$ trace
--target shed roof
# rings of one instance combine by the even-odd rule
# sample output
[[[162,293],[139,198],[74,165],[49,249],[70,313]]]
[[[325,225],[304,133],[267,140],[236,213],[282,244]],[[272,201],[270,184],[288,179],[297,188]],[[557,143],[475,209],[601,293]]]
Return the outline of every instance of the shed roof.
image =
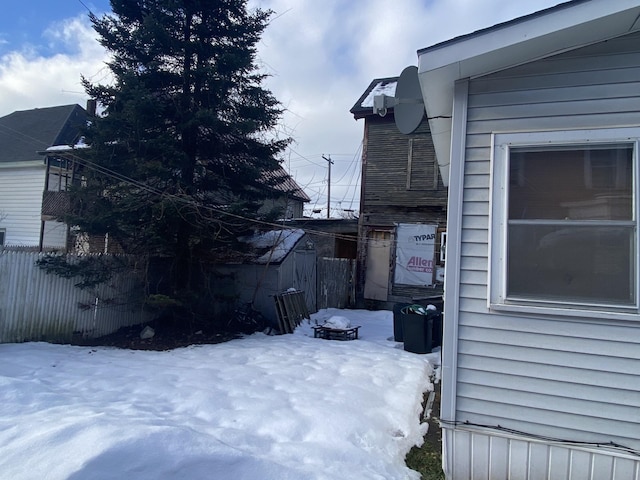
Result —
[[[68,105],[17,111],[0,118],[0,163],[32,161],[37,161],[43,158],[36,153],[51,146],[58,145],[73,145],[79,140],[79,130],[85,123],[87,119],[87,113],[80,105]]]
[[[379,78],[372,81],[350,110],[356,120],[369,115],[373,115],[373,98],[377,95],[383,95],[394,96],[398,79],[400,77],[388,77],[384,78]],[[389,112],[393,113],[393,107],[389,108]]]
[[[451,140],[453,96],[455,82],[462,79],[478,77],[626,34],[640,29],[640,6],[636,0],[572,0],[544,10],[459,37],[419,50],[419,77],[437,157],[444,183],[448,186]]]
[[[249,245],[257,251],[257,257],[253,259],[253,263],[264,264],[272,263],[275,264],[282,262],[289,253],[293,250],[295,246],[302,238],[306,233],[300,229],[284,229],[282,230],[275,230],[258,233],[251,237],[244,239]]]

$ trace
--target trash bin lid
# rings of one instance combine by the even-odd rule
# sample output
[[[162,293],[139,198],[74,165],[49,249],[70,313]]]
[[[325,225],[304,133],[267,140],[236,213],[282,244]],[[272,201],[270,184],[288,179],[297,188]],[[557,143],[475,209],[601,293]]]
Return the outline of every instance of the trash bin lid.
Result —
[[[427,308],[422,305],[416,304],[412,304],[414,305],[409,305],[405,307],[401,310],[401,313],[406,314],[414,314],[427,315],[428,312]]]

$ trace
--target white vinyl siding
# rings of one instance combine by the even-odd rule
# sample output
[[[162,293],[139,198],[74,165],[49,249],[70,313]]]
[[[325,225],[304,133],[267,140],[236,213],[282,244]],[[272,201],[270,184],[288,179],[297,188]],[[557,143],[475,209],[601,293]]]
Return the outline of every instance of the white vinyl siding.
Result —
[[[38,246],[40,240],[41,218],[41,209],[45,178],[45,165],[41,162],[25,162],[28,166],[5,166],[0,163],[0,228],[6,229],[5,246]]]
[[[455,421],[512,428],[529,434],[548,435],[567,440],[598,442],[616,442],[640,450],[640,392],[640,320],[614,320],[604,315],[588,318],[532,314],[528,312],[507,312],[490,309],[488,300],[490,275],[489,244],[496,232],[490,232],[491,164],[491,138],[494,133],[583,129],[640,125],[640,36],[635,34],[468,81],[469,86],[461,227],[459,299],[456,305],[446,305],[445,312],[456,307],[458,321],[457,394],[455,400]],[[461,449],[456,455],[455,464],[466,458],[482,458]],[[559,461],[565,467],[568,460],[560,460],[542,447],[549,462]],[[454,478],[486,478],[462,474]],[[637,463],[630,462],[631,468],[639,468]],[[529,455],[526,449],[517,454]]]
[[[444,430],[443,441],[450,443],[458,454],[456,462],[451,464],[448,478],[469,480],[518,479],[573,480],[640,480],[640,460],[629,455],[611,456],[600,450],[593,448],[583,448],[560,444],[553,444],[496,433],[480,432],[461,428],[453,431]],[[473,452],[473,455],[465,455],[465,452]]]

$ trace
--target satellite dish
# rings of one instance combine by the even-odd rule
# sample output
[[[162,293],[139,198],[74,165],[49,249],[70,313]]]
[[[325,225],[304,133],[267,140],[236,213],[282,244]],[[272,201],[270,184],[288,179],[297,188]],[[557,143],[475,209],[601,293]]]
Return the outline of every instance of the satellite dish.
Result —
[[[418,127],[424,117],[425,109],[418,77],[418,70],[416,66],[408,66],[402,72],[398,80],[395,93],[396,103],[394,107],[394,113],[396,125],[399,131],[404,134],[410,134]]]

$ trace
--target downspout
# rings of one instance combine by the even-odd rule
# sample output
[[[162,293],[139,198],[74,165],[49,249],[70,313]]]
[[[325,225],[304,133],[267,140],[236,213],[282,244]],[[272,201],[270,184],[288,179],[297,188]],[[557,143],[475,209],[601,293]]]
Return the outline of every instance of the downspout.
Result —
[[[465,79],[455,83],[454,90],[450,163],[450,179],[448,191],[447,246],[447,259],[445,267],[444,302],[445,308],[443,329],[441,419],[446,422],[442,424],[443,442],[443,469],[448,479],[453,472],[453,460],[452,455],[454,443],[453,430],[449,425],[454,425],[456,417],[458,340],[461,264],[462,209],[463,205],[467,115],[469,80]]]

